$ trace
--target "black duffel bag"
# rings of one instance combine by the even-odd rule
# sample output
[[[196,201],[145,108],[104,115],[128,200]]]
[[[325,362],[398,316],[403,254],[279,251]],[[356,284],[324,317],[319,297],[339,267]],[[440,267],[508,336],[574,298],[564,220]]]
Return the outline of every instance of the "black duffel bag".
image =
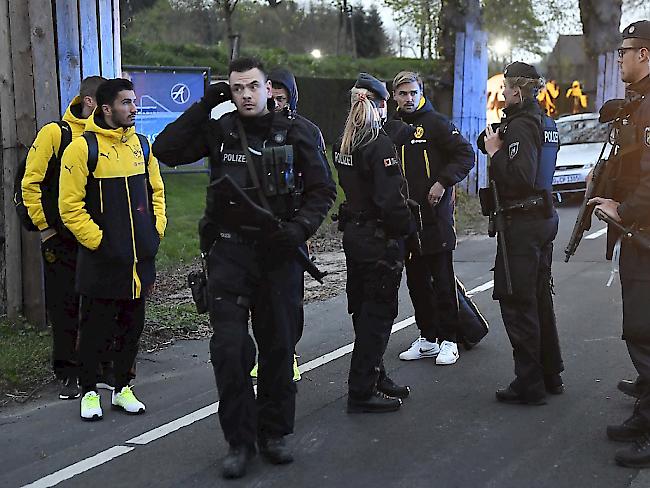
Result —
[[[457,341],[462,344],[466,350],[470,350],[484,338],[489,331],[488,323],[476,305],[471,298],[467,296],[466,290],[462,282],[456,276],[456,282],[459,307],[459,311],[458,334]]]

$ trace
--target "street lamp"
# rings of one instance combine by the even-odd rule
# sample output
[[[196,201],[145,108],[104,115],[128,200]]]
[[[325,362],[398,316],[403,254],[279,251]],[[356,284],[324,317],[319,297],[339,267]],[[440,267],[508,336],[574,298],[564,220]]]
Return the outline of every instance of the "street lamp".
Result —
[[[320,59],[322,56],[320,49],[313,49],[310,54],[315,59]]]
[[[494,41],[493,48],[497,56],[503,59],[509,53],[510,49],[510,41],[506,38],[501,38]]]

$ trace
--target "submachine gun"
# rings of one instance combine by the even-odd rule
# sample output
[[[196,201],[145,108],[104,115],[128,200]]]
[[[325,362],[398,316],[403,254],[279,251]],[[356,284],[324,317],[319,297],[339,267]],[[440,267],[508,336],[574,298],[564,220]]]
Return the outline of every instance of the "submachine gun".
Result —
[[[613,219],[600,209],[595,209],[594,212],[597,218],[614,227],[620,232],[622,237],[636,243],[640,247],[646,250],[650,250],[650,236],[643,233],[638,229],[627,227]]]
[[[617,139],[625,136],[621,134],[614,134],[618,124],[614,123],[610,128],[608,140],[604,142],[601,152],[594,167],[591,181],[587,186],[584,198],[569,240],[565,249],[565,262],[568,262],[570,258],[576,251],[584,233],[591,228],[591,218],[594,211],[594,205],[588,205],[589,200],[594,197],[606,195],[608,185],[614,172],[615,165],[627,151],[621,151],[617,141],[612,140],[613,134]],[[627,103],[620,99],[613,99],[605,103],[600,111],[599,122],[604,123],[616,121],[625,113],[630,113],[640,101],[636,100]],[[607,158],[603,160],[603,156],[608,144],[612,146]],[[618,131],[623,130],[619,126]]]
[[[235,182],[229,175],[225,175],[212,182],[209,186],[215,193],[220,195],[223,199],[239,207],[248,217],[245,225],[240,224],[241,230],[245,232],[264,234],[273,232],[279,229],[282,225],[282,221],[275,216],[272,212],[256,204]],[[295,257],[298,262],[303,268],[307,272],[316,280],[322,284],[327,272],[321,271],[308,256],[302,248],[297,247],[295,250]]]

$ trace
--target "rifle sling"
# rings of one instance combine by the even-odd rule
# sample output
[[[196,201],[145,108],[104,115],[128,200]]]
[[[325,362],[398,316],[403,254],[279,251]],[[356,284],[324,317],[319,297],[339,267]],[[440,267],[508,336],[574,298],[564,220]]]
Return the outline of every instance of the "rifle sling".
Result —
[[[273,213],[266,197],[266,196],[262,190],[257,173],[255,168],[254,163],[247,140],[247,137],[242,123],[239,117],[236,117],[237,128],[245,154],[245,158],[252,184],[256,188],[260,202],[265,209],[272,213]]]

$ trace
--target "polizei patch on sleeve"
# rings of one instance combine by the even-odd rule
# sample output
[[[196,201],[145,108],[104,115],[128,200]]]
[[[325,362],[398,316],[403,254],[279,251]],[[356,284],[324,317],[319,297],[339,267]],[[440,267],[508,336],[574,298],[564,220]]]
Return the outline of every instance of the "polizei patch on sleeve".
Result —
[[[519,142],[514,142],[509,145],[509,149],[508,153],[509,155],[509,159],[514,159],[514,158],[518,153],[519,146]]]
[[[335,163],[337,164],[347,166],[353,166],[353,164],[352,155],[339,153],[340,152],[336,152],[334,153]]]

